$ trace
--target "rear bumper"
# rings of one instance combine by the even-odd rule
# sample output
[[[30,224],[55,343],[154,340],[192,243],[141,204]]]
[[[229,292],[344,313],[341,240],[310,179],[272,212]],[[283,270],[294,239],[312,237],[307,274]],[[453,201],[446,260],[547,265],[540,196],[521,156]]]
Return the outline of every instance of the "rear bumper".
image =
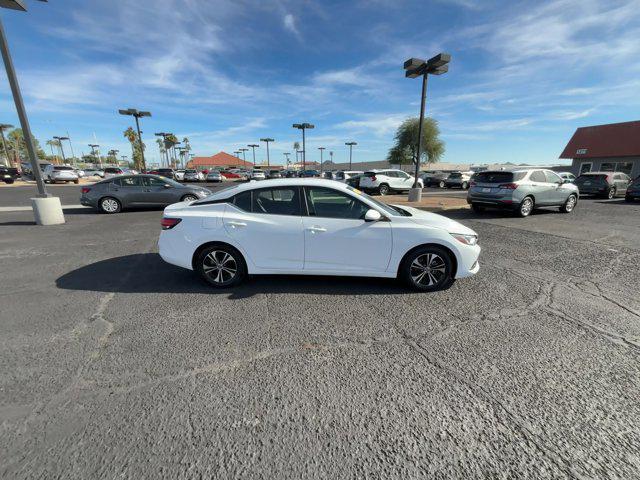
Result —
[[[487,207],[507,209],[516,209],[520,203],[512,198],[507,198],[501,197],[495,198],[467,195],[467,204],[474,204]]]
[[[606,195],[611,187],[607,186],[602,186],[604,187],[579,187],[579,194],[582,195]]]

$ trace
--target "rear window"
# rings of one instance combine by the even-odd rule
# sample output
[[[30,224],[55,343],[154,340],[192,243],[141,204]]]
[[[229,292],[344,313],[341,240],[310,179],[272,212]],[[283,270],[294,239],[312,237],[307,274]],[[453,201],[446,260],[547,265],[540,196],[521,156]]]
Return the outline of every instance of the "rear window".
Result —
[[[376,174],[376,172],[368,171],[370,172],[365,172],[363,175],[363,176],[368,177],[374,177]]]
[[[604,174],[591,174],[587,175],[581,175],[576,179],[576,183],[580,183],[586,181],[587,181],[602,183],[606,182],[607,180],[608,175]]]
[[[460,172],[456,173],[451,173],[449,177],[452,178],[458,178],[462,177],[462,173],[458,173]]]
[[[513,182],[514,173],[510,172],[482,172],[475,175],[475,181],[479,183],[508,183]]]
[[[68,166],[56,166],[55,165],[54,170],[59,171],[66,171],[73,170],[73,168]]]
[[[185,170],[185,173],[196,173],[196,170]]]

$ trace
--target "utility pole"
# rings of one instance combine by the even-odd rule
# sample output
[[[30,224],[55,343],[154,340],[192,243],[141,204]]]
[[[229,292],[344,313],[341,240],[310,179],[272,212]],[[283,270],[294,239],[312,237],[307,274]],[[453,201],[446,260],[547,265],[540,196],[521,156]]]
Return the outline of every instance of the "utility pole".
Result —
[[[325,147],[318,147],[318,148],[320,151],[320,172],[322,175],[323,171],[323,152],[325,149]]]
[[[269,143],[274,141],[274,139],[272,138],[262,138],[259,140],[266,143],[267,159],[267,164],[268,168],[270,166],[269,147]]]

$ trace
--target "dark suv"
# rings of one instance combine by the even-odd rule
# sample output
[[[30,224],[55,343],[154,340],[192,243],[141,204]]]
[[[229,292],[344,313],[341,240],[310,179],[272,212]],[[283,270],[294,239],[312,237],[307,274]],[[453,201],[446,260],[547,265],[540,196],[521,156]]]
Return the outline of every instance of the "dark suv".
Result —
[[[445,182],[449,175],[449,172],[437,171],[428,171],[421,173],[420,177],[423,181],[424,187],[430,187],[434,186],[442,188],[446,187],[445,186]]]
[[[620,172],[590,172],[581,174],[574,182],[578,186],[580,194],[593,195],[611,199],[617,194],[625,192],[630,182],[630,177],[624,173]]]
[[[165,168],[161,168],[157,170],[157,174],[160,176],[174,180],[175,180],[175,173],[173,169]]]
[[[625,195],[625,200],[630,202],[636,200],[640,200],[640,175],[631,182],[627,188]]]

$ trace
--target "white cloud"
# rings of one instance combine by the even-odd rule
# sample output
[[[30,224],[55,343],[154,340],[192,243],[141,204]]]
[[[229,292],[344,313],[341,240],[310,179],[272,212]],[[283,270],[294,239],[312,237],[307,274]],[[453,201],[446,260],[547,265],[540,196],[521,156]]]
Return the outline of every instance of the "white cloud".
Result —
[[[292,14],[288,13],[286,14],[285,14],[283,18],[283,22],[285,29],[289,31],[298,37],[300,37],[300,33],[297,27],[295,18]]]

